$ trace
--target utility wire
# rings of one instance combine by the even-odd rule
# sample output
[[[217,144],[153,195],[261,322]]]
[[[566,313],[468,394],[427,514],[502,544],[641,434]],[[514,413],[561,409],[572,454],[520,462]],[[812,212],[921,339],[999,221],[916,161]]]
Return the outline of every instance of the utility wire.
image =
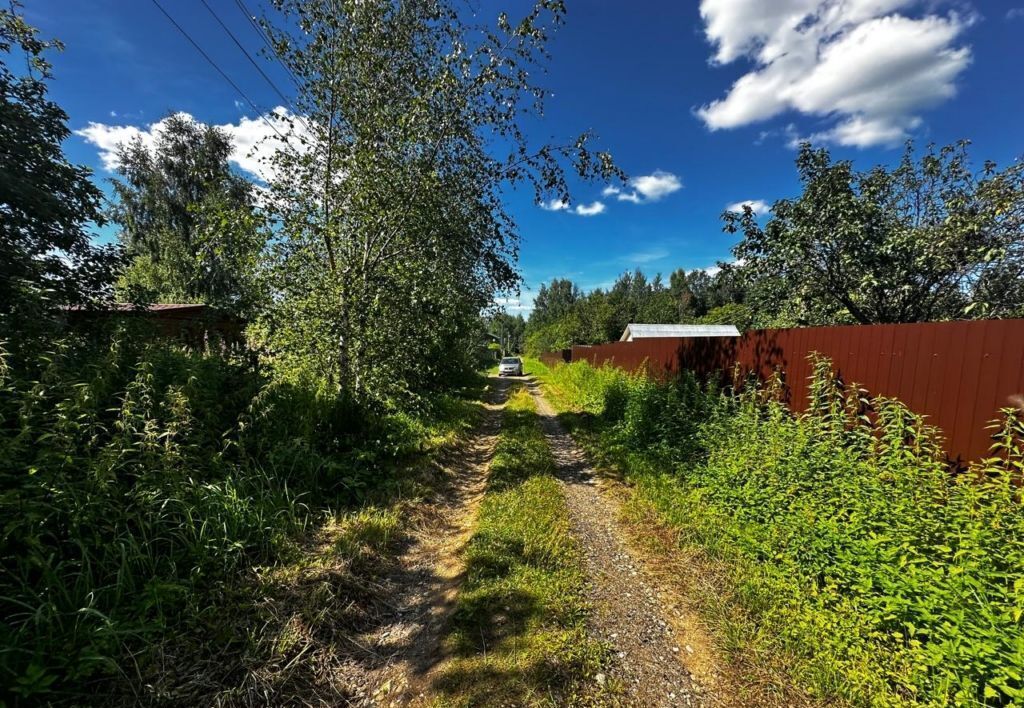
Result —
[[[232,31],[214,10],[206,0],[199,0],[205,7],[261,76],[271,87],[285,105],[290,106],[296,118],[302,125],[308,134],[312,136],[313,132],[305,118],[300,114],[293,101],[286,96],[266,73]],[[257,31],[265,43],[269,41],[262,28],[250,17],[249,22]],[[272,52],[271,56],[288,72],[294,82],[294,77],[286,65]],[[245,11],[244,6],[239,4],[239,8]]]
[[[252,108],[284,143],[288,145],[288,140],[266,116],[262,110],[241,89],[230,77],[209,55],[167,11],[158,0],[151,0],[168,20],[189,42],[224,79]]]
[[[271,54],[288,74],[296,89],[301,89],[301,83],[296,76],[290,67],[283,62],[274,47],[272,39],[267,33],[264,27],[256,20],[255,16],[245,4],[244,0],[233,0],[241,13],[261,38],[263,42]]]
[[[200,0],[200,1],[243,54],[262,77],[281,99],[284,104],[292,105],[291,102],[263,70],[262,68],[248,52],[235,35],[221,19],[206,0]]]

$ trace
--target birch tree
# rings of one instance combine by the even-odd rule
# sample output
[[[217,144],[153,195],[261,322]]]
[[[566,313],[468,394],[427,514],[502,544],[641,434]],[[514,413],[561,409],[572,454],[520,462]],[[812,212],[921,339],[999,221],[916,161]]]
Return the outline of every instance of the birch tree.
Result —
[[[541,114],[547,92],[533,81],[543,65],[550,30],[564,20],[562,2],[542,0],[518,21],[499,14],[492,29],[468,24],[454,5],[442,0],[274,0],[278,20],[264,23],[276,52],[299,88],[294,113],[278,116],[289,123],[289,146],[274,157],[268,201],[279,230],[270,258],[275,301],[261,324],[278,361],[293,371],[312,372],[334,388],[359,400],[387,400],[442,383],[477,331],[478,315],[499,292],[516,288],[517,232],[502,203],[505,191],[520,184],[534,191],[537,201],[555,196],[569,200],[568,171],[586,179],[622,177],[607,153],[591,151],[589,132],[556,144],[533,144],[522,127],[525,117]]]

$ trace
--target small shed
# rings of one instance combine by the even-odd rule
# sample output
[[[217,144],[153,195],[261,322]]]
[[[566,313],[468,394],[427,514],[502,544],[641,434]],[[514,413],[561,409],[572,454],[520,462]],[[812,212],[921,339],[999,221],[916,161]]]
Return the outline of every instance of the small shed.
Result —
[[[676,324],[648,324],[630,323],[626,327],[619,341],[626,342],[649,338],[694,338],[717,337],[739,337],[741,332],[733,325]]]
[[[231,346],[243,344],[245,322],[226,312],[201,303],[158,303],[140,307],[129,303],[108,303],[100,306],[84,307],[75,306],[64,308],[68,323],[74,327],[94,322],[122,318],[141,318],[152,323],[157,334],[177,339],[194,346],[206,345],[213,338]]]

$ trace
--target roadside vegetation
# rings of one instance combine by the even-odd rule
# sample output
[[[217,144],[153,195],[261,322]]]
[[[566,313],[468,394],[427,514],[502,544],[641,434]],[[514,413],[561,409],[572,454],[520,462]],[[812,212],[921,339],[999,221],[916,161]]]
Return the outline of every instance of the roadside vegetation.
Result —
[[[603,646],[587,637],[585,625],[588,609],[584,593],[583,557],[571,529],[561,485],[553,476],[554,462],[529,394],[522,387],[511,397],[504,414],[502,431],[490,471],[487,490],[479,510],[477,525],[466,551],[466,578],[459,595],[447,647],[451,657],[436,681],[442,706],[509,705],[563,705],[579,703],[595,687],[594,678],[605,658]]]
[[[26,23],[21,2],[0,7],[0,519],[0,704],[88,703],[116,696],[127,702],[190,704],[210,699],[256,704],[345,700],[344,677],[329,671],[348,638],[346,613],[371,612],[376,598],[364,585],[370,568],[381,569],[430,476],[415,473],[427,456],[467,427],[473,412],[460,397],[471,394],[484,345],[481,312],[517,285],[518,233],[503,206],[505,189],[526,185],[541,199],[570,199],[569,180],[620,180],[625,177],[586,132],[556,146],[534,141],[520,122],[541,111],[546,92],[532,83],[546,61],[548,36],[565,18],[563,3],[545,1],[478,26],[448,0],[338,4],[332,0],[279,0],[258,21],[271,59],[293,79],[290,107],[261,117],[274,132],[258,183],[228,159],[238,147],[227,133],[180,113],[169,114],[152,144],[137,139],[120,147],[110,197],[88,168],[66,159],[69,115],[50,97],[52,54],[63,47]],[[178,337],[171,327],[147,327],[149,304],[183,302],[202,304],[245,337]],[[115,242],[99,245],[94,226],[113,226]]]
[[[780,400],[777,382],[724,390],[703,386],[687,375],[666,384],[581,362],[549,368],[531,361],[574,431],[608,470],[622,474],[631,489],[630,514],[670,529],[678,540],[677,553],[691,557],[699,578],[679,578],[695,592],[723,650],[753,674],[780,677],[822,701],[865,705],[1018,705],[1024,697],[1024,646],[1021,642],[1024,607],[1024,512],[1019,488],[1024,467],[1024,422],[1019,411],[1009,410],[993,426],[993,453],[961,475],[949,473],[936,432],[897,400],[867,397],[863,391],[838,385],[826,360],[817,360],[808,413],[794,417]]]
[[[0,354],[0,456],[2,460],[0,510],[4,525],[0,611],[4,617],[0,668],[13,695],[73,698],[81,688],[103,678],[160,683],[180,668],[156,661],[177,634],[198,632],[191,666],[207,655],[222,657],[230,651],[214,639],[222,617],[237,611],[238,587],[254,566],[270,566],[294,558],[304,540],[371,499],[408,491],[399,469],[450,440],[473,420],[473,408],[453,398],[435,396],[415,411],[373,412],[353,406],[324,391],[277,382],[258,374],[243,358],[151,340],[139,329],[118,331],[96,342],[69,337],[14,369]]]

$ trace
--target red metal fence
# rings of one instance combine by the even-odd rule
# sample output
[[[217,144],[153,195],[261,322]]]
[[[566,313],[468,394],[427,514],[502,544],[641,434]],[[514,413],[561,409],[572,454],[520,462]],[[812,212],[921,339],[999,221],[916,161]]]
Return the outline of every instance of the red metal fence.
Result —
[[[857,383],[873,394],[897,398],[942,430],[947,440],[946,449],[951,459],[965,461],[987,454],[991,440],[985,427],[1001,408],[1011,405],[1010,397],[1024,393],[1024,320],[991,320],[930,323],[829,327],[750,331],[738,338],[709,338],[695,339],[659,338],[591,346],[573,346],[572,361],[586,360],[597,366],[606,362],[631,371],[645,366],[656,376],[688,369],[704,377],[731,370],[734,364],[764,380],[778,369],[783,375],[791,408],[800,412],[806,405],[810,367],[806,356],[816,351],[831,359],[836,372],[846,383]]]
[[[556,351],[548,352],[539,355],[538,358],[546,365],[550,367],[562,363],[570,362],[572,359],[572,349],[565,349]]]

